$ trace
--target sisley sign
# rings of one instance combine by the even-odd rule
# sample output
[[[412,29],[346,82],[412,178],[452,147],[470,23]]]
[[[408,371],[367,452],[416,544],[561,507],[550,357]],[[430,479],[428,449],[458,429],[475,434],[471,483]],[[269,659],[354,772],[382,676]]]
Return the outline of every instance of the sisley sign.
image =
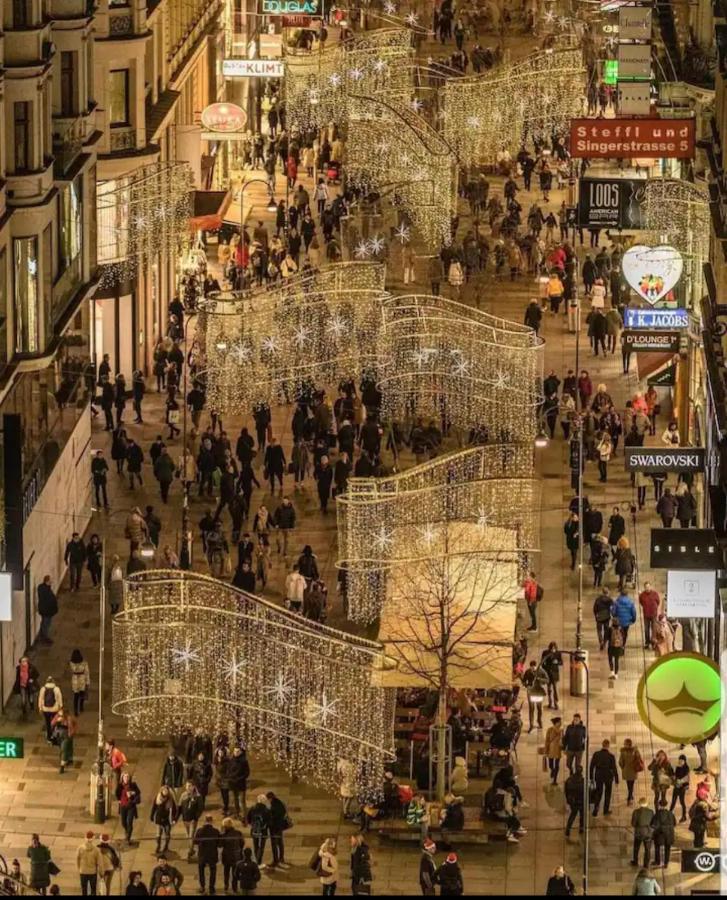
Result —
[[[704,448],[667,448],[625,447],[625,466],[627,471],[656,472],[689,472],[696,473],[701,472],[705,469],[706,454]]]

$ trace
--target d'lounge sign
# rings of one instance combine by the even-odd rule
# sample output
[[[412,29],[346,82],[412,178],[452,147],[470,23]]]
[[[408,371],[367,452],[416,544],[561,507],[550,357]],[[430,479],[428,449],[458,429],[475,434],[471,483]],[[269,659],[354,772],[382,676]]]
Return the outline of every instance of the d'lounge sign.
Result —
[[[704,470],[706,458],[705,448],[659,448],[625,447],[625,465],[627,471],[654,472],[689,472],[696,473]]]
[[[624,350],[631,352],[664,352],[675,353],[679,351],[680,341],[679,332],[672,331],[623,330]]]

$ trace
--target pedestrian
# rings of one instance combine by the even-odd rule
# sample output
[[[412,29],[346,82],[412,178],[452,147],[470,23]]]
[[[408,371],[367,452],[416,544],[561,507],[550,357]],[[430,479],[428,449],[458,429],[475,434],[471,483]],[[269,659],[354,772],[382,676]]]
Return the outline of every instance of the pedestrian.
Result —
[[[250,809],[247,814],[246,820],[251,829],[251,834],[255,859],[261,870],[268,868],[262,862],[267,841],[270,831],[270,812],[265,794],[259,794],[255,803]]]
[[[327,838],[323,843],[319,851],[319,880],[322,887],[322,896],[334,896],[336,892],[339,866],[336,853],[337,843],[335,838]]]
[[[654,846],[654,860],[657,867],[661,866],[668,867],[670,859],[671,848],[675,840],[676,819],[673,813],[668,807],[666,799],[661,799],[657,805],[652,822],[652,827]]]
[[[524,599],[526,601],[531,623],[527,630],[530,631],[536,631],[538,626],[537,623],[537,607],[543,596],[543,587],[538,583],[535,571],[530,571],[523,583]]]
[[[150,891],[152,895],[158,894],[160,884],[165,884],[172,889],[165,892],[169,895],[179,894],[184,878],[180,871],[169,863],[165,855],[161,853],[157,853],[157,866],[153,869],[150,881]]]
[[[198,823],[204,809],[204,799],[198,790],[194,782],[188,780],[179,798],[179,815],[186,833],[188,841],[187,858],[189,862],[193,857]]]
[[[560,717],[554,717],[551,721],[551,725],[547,730],[545,735],[544,752],[547,762],[551,780],[551,784],[556,785],[558,778],[560,767],[560,762],[562,755],[562,748],[563,734],[562,721]]]
[[[657,811],[661,800],[666,801],[666,796],[668,791],[674,784],[674,770],[664,750],[659,750],[648,767],[652,775],[652,789],[654,793],[654,806]]]
[[[39,673],[36,667],[33,665],[28,656],[22,656],[16,667],[16,674],[13,692],[19,695],[21,704],[21,718],[25,721],[29,709],[35,708],[35,700],[39,687]]]
[[[624,630],[615,616],[611,620],[607,640],[607,652],[610,672],[609,679],[618,679],[620,660],[624,655],[625,651],[625,645]]]
[[[171,836],[171,830],[178,817],[177,805],[172,792],[168,786],[163,785],[156,794],[151,810],[150,820],[156,826],[157,832],[156,851],[157,855],[168,852]]]
[[[542,729],[542,709],[546,691],[547,674],[540,668],[535,660],[531,660],[528,668],[521,677],[521,682],[527,690],[529,718],[529,725],[528,734],[532,731],[537,721],[537,729]]]
[[[639,853],[642,845],[644,849],[643,864],[648,869],[650,857],[652,838],[652,829],[651,825],[654,814],[653,810],[649,808],[646,798],[641,798],[637,808],[632,812],[631,825],[634,831],[633,846],[633,853],[630,865],[638,866]]]
[[[570,554],[570,558],[571,562],[570,567],[571,571],[575,570],[579,548],[580,532],[579,518],[576,512],[571,512],[563,528],[566,541],[566,546]]]
[[[650,649],[652,642],[652,628],[659,614],[661,603],[659,593],[652,588],[650,582],[645,582],[643,591],[639,595],[638,600],[641,607],[644,626],[644,649]]]
[[[124,578],[124,573],[119,556],[115,554],[111,560],[106,577],[106,584],[111,613],[113,615],[117,614],[123,602]]]
[[[546,650],[542,652],[540,665],[547,675],[547,686],[548,708],[557,710],[559,699],[558,692],[559,674],[563,664],[562,656],[557,646],[556,642],[551,642]]]
[[[594,587],[601,586],[604,573],[610,559],[610,551],[607,538],[601,534],[595,534],[592,539],[591,544],[591,557],[590,561],[594,575]]]
[[[62,706],[51,720],[51,731],[52,743],[59,748],[59,774],[64,774],[66,766],[73,765],[74,745],[73,739],[77,730],[77,721]]]
[[[80,590],[83,566],[86,561],[86,548],[84,543],[78,532],[73,532],[71,540],[66,545],[64,556],[64,561],[69,568],[70,590],[75,593]]]
[[[112,885],[114,873],[121,870],[121,860],[116,848],[111,841],[111,836],[107,833],[102,833],[100,842],[97,847],[101,855],[101,861],[99,869],[100,874],[104,883],[105,895],[109,897],[112,893]]]
[[[655,877],[651,875],[647,867],[640,869],[636,877],[632,891],[632,895],[660,895],[662,892],[659,884]]]
[[[271,848],[273,856],[272,866],[286,871],[289,867],[285,860],[284,833],[291,825],[291,821],[284,803],[270,790],[266,795],[270,814],[270,830]]]
[[[193,840],[197,851],[198,871],[198,876],[201,894],[206,892],[206,874],[209,869],[208,885],[210,894],[216,894],[216,883],[217,867],[219,860],[219,852],[221,833],[214,825],[212,815],[207,815],[203,826],[197,830]]]
[[[627,786],[627,806],[633,806],[633,798],[635,781],[639,773],[643,772],[645,767],[644,761],[638,749],[630,738],[626,738],[620,750],[619,759],[619,767],[621,770],[621,776]]]
[[[173,460],[166,447],[164,447],[154,466],[154,472],[155,476],[159,482],[162,501],[167,504],[168,500],[169,490],[175,476],[176,467]]]
[[[245,815],[246,809],[246,792],[247,784],[250,774],[250,767],[246,752],[241,746],[235,746],[229,759],[227,774],[229,788],[232,793],[235,807],[235,813],[238,818]]]
[[[584,799],[585,783],[582,766],[577,765],[566,780],[564,786],[565,798],[570,810],[568,819],[566,825],[565,836],[569,838],[571,829],[576,818],[579,817],[579,833],[582,833],[584,829]]]
[[[566,873],[562,865],[557,865],[554,870],[548,881],[546,892],[546,896],[570,896],[575,894],[575,888],[572,880]]]
[[[690,778],[690,768],[685,755],[681,754],[678,758],[678,764],[674,772],[674,783],[670,809],[673,813],[678,801],[681,805],[682,813],[679,822],[683,823],[687,821],[686,795],[689,790]]]
[[[276,535],[277,539],[277,548],[278,554],[282,553],[285,559],[288,555],[289,537],[295,527],[296,519],[296,512],[290,499],[285,496],[273,516],[273,523],[277,529]]]
[[[636,620],[636,611],[634,603],[631,597],[621,591],[615,601],[612,607],[611,614],[621,627],[623,634],[623,648],[625,649],[630,626],[634,624]]]
[[[63,699],[61,689],[56,684],[52,676],[48,676],[44,685],[39,692],[38,697],[38,708],[45,721],[46,739],[48,743],[53,743],[52,738],[52,721],[56,714],[63,706]]]
[[[599,644],[599,649],[602,651],[607,645],[611,619],[611,609],[613,605],[613,599],[608,588],[604,587],[594,600],[593,611]]]
[[[370,851],[363,834],[359,833],[350,836],[351,856],[351,887],[353,895],[370,895],[372,878]]]
[[[142,879],[142,872],[135,870],[130,872],[129,871],[127,887],[125,893],[126,896],[149,896],[150,892]]]
[[[286,463],[285,453],[275,437],[272,437],[265,451],[264,462],[264,469],[265,477],[270,483],[270,492],[273,496],[275,492],[275,481],[278,480],[281,497],[283,492],[283,480]]]
[[[436,896],[436,874],[437,868],[435,860],[435,856],[437,849],[436,843],[427,837],[423,842],[419,870],[419,880],[421,891],[423,896]]]
[[[619,579],[618,589],[622,594],[624,593],[626,581],[633,581],[636,565],[634,555],[630,548],[629,539],[623,536],[617,541],[614,562],[614,570]]]
[[[91,538],[86,548],[87,567],[91,576],[93,586],[96,587],[101,583],[102,573],[103,546],[98,534],[94,533]]]
[[[125,833],[127,844],[132,845],[132,839],[134,823],[138,816],[138,807],[141,802],[141,793],[137,784],[132,778],[131,773],[125,772],[120,777],[116,790],[116,795],[119,805],[120,820]]]
[[[91,464],[91,469],[93,481],[96,507],[100,509],[102,498],[104,508],[109,509],[107,489],[107,481],[108,465],[102,450],[97,450]]]
[[[257,885],[261,877],[260,868],[253,858],[252,850],[249,848],[244,848],[242,859],[237,865],[235,871],[238,887],[243,896],[255,895],[256,891]]]
[[[39,835],[34,833],[31,838],[31,842],[26,854],[31,866],[30,870],[29,887],[45,895],[51,881],[51,868],[56,875],[60,870],[53,863],[50,850],[40,840]]]
[[[69,665],[71,676],[71,687],[73,695],[73,714],[78,717],[83,711],[84,705],[91,682],[88,662],[84,660],[83,656],[79,649],[74,649],[71,655]]]
[[[681,482],[676,490],[677,508],[677,517],[682,528],[687,528],[691,525],[696,526],[697,508],[697,501],[686,483]]]
[[[566,764],[570,773],[572,774],[575,766],[581,766],[586,742],[586,728],[581,719],[580,714],[574,714],[572,721],[566,728],[563,737],[563,748],[566,753]]]
[[[613,445],[609,434],[604,430],[597,441],[596,450],[598,457],[599,481],[604,484],[607,480],[608,461],[609,463],[613,450]]]
[[[120,373],[116,375],[115,384],[114,406],[116,411],[116,418],[117,428],[120,428],[123,420],[123,415],[126,404],[126,384],[124,375]]]
[[[673,520],[678,510],[678,500],[672,493],[670,488],[665,488],[656,505],[656,512],[661,517],[663,528],[671,528]]]
[[[618,785],[619,779],[615,756],[610,750],[610,741],[606,738],[602,743],[602,747],[592,755],[589,771],[589,778],[595,785],[595,796],[593,800],[594,806],[592,814],[593,818],[597,817],[602,796],[604,803],[604,815],[610,815],[610,808],[612,789],[614,784]]]
[[[127,468],[127,472],[129,476],[129,487],[133,490],[135,486],[135,481],[138,480],[139,486],[143,485],[142,472],[142,467],[144,460],[144,454],[142,448],[130,437],[127,442],[126,456]]]
[[[81,896],[96,896],[98,875],[102,864],[101,853],[95,843],[93,831],[88,831],[84,840],[77,849],[76,858],[77,870],[80,876]]]
[[[121,749],[117,747],[114,739],[111,738],[106,741],[105,746],[106,761],[114,774],[117,787],[120,782],[124,766],[127,764],[127,758],[125,754]]]
[[[169,751],[163,767],[162,774],[161,784],[171,790],[176,802],[178,792],[185,783],[185,770],[183,762],[172,746]]]
[[[237,892],[239,886],[238,881],[238,866],[243,859],[244,839],[242,832],[235,828],[233,820],[227,817],[222,820],[221,845],[221,860],[223,867],[224,890],[228,891],[231,887],[233,893]]]
[[[320,508],[321,512],[327,513],[327,508],[330,498],[334,472],[331,466],[327,455],[323,455],[320,460],[320,465],[316,474],[317,486]]]
[[[126,454],[128,443],[126,431],[123,427],[119,427],[114,430],[113,434],[111,452],[111,458],[115,461],[118,475],[123,475],[124,464],[126,459]]]
[[[51,586],[51,579],[50,575],[46,575],[37,589],[37,609],[41,620],[39,632],[39,642],[45,644],[52,644],[53,642],[50,637],[52,620],[58,612],[58,604],[57,597]]]
[[[462,874],[456,853],[450,852],[438,869],[436,875],[436,880],[440,887],[440,896],[463,896],[464,890]]]

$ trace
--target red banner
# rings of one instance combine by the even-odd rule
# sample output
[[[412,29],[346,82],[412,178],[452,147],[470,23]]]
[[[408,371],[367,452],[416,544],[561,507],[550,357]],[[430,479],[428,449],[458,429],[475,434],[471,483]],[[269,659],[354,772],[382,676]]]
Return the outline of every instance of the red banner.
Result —
[[[578,158],[675,158],[688,159],[693,157],[695,152],[695,119],[628,118],[598,119],[580,118],[571,120],[570,139],[570,151],[572,156]]]

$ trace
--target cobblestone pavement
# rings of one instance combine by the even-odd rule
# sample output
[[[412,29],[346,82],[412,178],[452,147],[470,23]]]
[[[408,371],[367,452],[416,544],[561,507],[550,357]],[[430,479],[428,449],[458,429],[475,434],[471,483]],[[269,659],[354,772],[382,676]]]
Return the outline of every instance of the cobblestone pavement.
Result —
[[[26,738],[26,759],[4,762],[0,768],[0,852],[9,860],[17,855],[26,869],[25,854],[32,832],[41,833],[62,873],[56,879],[64,893],[78,892],[74,853],[90,823],[88,777],[95,753],[97,691],[94,684],[87,709],[81,717],[74,765],[62,776],[58,774],[56,750],[45,743],[37,716],[22,724],[14,703],[4,715],[2,733]],[[562,862],[578,885],[583,855],[582,841],[576,835],[567,841],[563,833],[565,805],[561,786],[551,788],[536,753],[542,734],[523,735],[519,748],[519,771],[523,792],[530,805],[523,818],[529,833],[518,846],[499,843],[460,849],[466,894],[542,894],[552,867]],[[566,447],[558,437],[542,453],[539,464],[543,480],[540,573],[545,588],[535,649],[538,653],[552,639],[566,649],[574,646],[577,581],[567,565],[562,529],[570,496]],[[337,800],[290,779],[253,754],[249,796],[271,788],[287,802],[295,825],[286,837],[290,871],[266,871],[258,891],[265,895],[318,893],[320,889],[306,862],[325,835],[347,836],[354,829],[340,818]],[[648,759],[656,746],[638,718],[634,701],[637,680],[652,654],[639,650],[640,623],[634,630],[620,680],[609,683],[605,658],[598,653],[590,612],[592,591],[585,591],[584,644],[591,653],[592,685],[590,719],[592,748],[607,736],[615,747],[631,736]],[[161,429],[161,400],[151,391],[144,406],[145,425],[129,425],[129,432],[142,446],[147,457],[143,488],[132,493],[123,478],[110,473],[111,514],[96,513],[89,531],[104,534],[109,552],[127,552],[122,525],[130,507],[152,503],[163,521],[161,543],[177,543],[181,520],[181,491],[175,486],[168,506],[162,504],[148,462],[148,447]],[[32,656],[42,675],[55,674],[64,691],[71,692],[67,661],[73,647],[79,647],[90,662],[94,680],[98,669],[98,598],[85,572],[81,593],[62,592],[52,648],[37,648]],[[154,830],[147,818],[151,800],[158,786],[166,741],[141,745],[125,740],[124,723],[108,710],[113,660],[108,650],[105,688],[106,732],[122,745],[143,795],[142,813],[135,832],[140,845],[123,852],[123,875],[138,867],[147,879],[154,864]],[[634,871],[628,864],[631,842],[624,788],[616,790],[613,816],[593,821],[590,858],[590,893],[631,894]],[[310,543],[317,553],[331,591],[331,625],[346,627],[334,590],[335,515],[320,516],[313,486],[309,483],[292,497],[301,518],[293,548]],[[375,893],[401,895],[417,892],[418,851],[413,845],[393,846],[371,837]],[[519,322],[534,288],[531,276],[500,283],[489,275],[477,279],[463,291],[463,301]],[[620,358],[593,359],[582,334],[580,364],[590,370],[594,383],[605,380],[620,409],[637,386],[636,375],[621,376]],[[619,454],[610,465],[608,484],[600,485],[591,463],[586,472],[586,494],[606,512],[612,505],[630,502],[631,490]],[[575,338],[567,332],[563,317],[546,317],[542,333],[546,340],[546,372],[553,367],[560,376],[575,363]],[[666,872],[657,872],[667,893],[715,886],[713,879],[679,875],[679,852]],[[645,571],[649,527],[657,521],[651,504],[628,529]],[[187,863],[181,826],[176,826],[169,855],[187,877],[183,893],[196,891],[196,869]],[[275,410],[274,428],[287,450],[290,446],[289,408]],[[277,556],[266,596],[279,601],[285,565]],[[567,696],[567,677],[563,683],[562,714],[567,721],[575,711],[585,713],[583,701]],[[338,892],[347,892],[347,842],[341,841],[341,875]],[[100,417],[94,424],[94,447],[111,448]],[[123,833],[114,810],[105,828],[120,842]],[[207,504],[193,496],[190,513],[196,526]],[[485,782],[472,779],[467,802],[477,803]],[[390,262],[390,287],[401,288],[396,256]],[[648,781],[640,775],[635,796],[650,796]],[[678,847],[689,846],[689,834],[682,825],[678,834]],[[243,419],[224,423],[233,440]],[[547,208],[557,211],[563,195],[555,191]],[[220,808],[219,795],[212,794],[210,808],[217,817]],[[652,582],[663,588],[661,573],[653,573]],[[252,508],[263,499],[263,491],[255,491]],[[173,453],[180,451],[181,440],[171,441]],[[533,198],[522,200],[525,211]],[[111,646],[110,624],[105,641]],[[697,755],[687,750],[692,765]]]

